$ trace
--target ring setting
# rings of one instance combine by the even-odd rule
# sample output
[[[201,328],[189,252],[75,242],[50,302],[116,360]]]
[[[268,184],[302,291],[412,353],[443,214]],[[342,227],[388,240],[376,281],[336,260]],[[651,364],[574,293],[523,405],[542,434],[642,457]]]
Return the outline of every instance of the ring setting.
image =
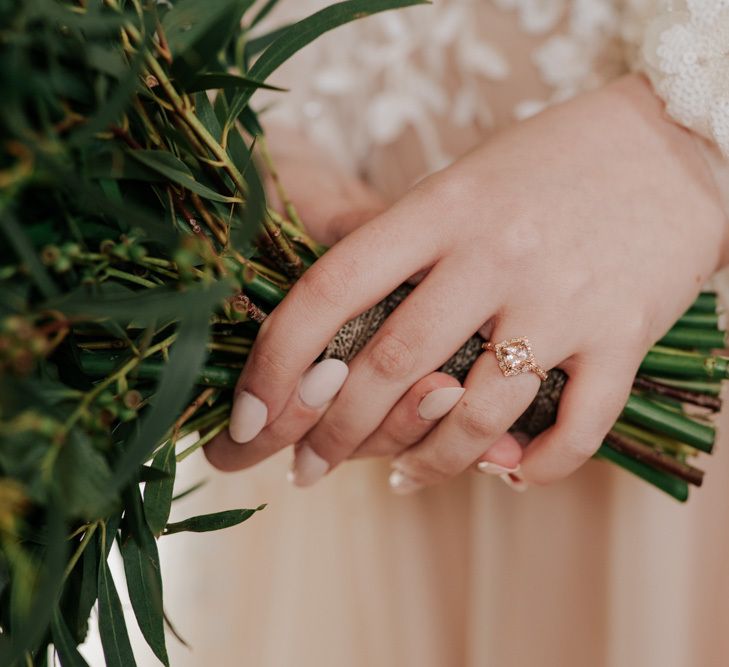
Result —
[[[508,377],[527,372],[533,372],[543,381],[547,379],[547,372],[536,363],[529,341],[525,336],[502,341],[498,343],[487,342],[482,345],[482,349],[494,352],[500,369],[503,375]]]

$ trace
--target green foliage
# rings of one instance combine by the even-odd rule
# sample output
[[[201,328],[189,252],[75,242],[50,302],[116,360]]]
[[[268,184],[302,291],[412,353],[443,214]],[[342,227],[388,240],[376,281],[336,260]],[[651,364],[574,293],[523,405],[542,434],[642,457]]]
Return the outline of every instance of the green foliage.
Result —
[[[0,134],[0,369],[0,665],[45,664],[51,644],[64,667],[86,664],[76,648],[86,636],[91,608],[98,603],[100,632],[106,663],[127,667],[135,662],[116,586],[106,562],[113,542],[119,543],[131,602],[140,631],[162,664],[168,664],[157,537],[183,531],[203,532],[238,525],[258,510],[230,510],[169,524],[177,462],[225,427],[232,386],[263,318],[315,256],[316,247],[295,220],[283,219],[268,208],[253,144],[262,130],[250,97],[260,88],[281,91],[265,79],[285,60],[324,31],[368,13],[413,4],[418,0],[349,0],[261,40],[249,32],[277,3],[246,0],[175,0],[166,3],[138,0],[0,0]],[[177,452],[177,440],[192,432],[205,434],[183,452]]]

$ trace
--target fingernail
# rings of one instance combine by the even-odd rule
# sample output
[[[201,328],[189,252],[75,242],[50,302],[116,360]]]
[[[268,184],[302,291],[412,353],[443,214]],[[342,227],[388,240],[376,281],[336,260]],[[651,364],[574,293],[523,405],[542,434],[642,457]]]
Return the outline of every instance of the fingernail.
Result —
[[[515,491],[519,492],[523,492],[527,490],[529,485],[519,476],[513,473],[505,473],[500,475],[500,479]]]
[[[429,420],[436,420],[441,418],[449,412],[458,402],[465,391],[465,388],[459,387],[444,387],[432,391],[425,395],[419,404],[417,410],[418,414],[422,419]]]
[[[498,475],[518,472],[520,468],[520,464],[513,468],[509,468],[487,461],[482,461],[477,464],[478,471],[485,473]]]
[[[392,491],[397,494],[404,495],[412,493],[423,487],[423,486],[406,474],[399,470],[393,470],[389,477],[389,484]]]
[[[303,445],[296,452],[293,468],[286,477],[296,486],[303,487],[311,486],[323,477],[329,471],[329,463],[318,455],[308,445]]]
[[[343,361],[336,359],[326,359],[316,364],[305,373],[300,384],[299,393],[301,400],[308,406],[312,408],[320,408],[330,401],[342,387],[347,377],[349,371],[348,367]]]
[[[230,420],[229,431],[231,438],[238,443],[245,443],[254,439],[265,426],[267,418],[267,407],[259,398],[246,391],[242,391],[236,398],[233,407]]]

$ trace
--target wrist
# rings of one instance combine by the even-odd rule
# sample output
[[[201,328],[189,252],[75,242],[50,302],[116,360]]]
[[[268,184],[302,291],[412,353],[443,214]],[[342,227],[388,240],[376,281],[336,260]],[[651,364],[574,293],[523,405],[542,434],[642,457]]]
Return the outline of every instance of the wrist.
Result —
[[[633,115],[637,115],[639,123],[658,137],[661,156],[652,164],[667,175],[665,187],[670,188],[675,182],[675,174],[677,167],[681,172],[684,196],[691,200],[697,216],[686,220],[685,225],[696,226],[696,239],[710,244],[716,251],[713,267],[714,272],[729,264],[729,163],[714,144],[671,118],[666,111],[664,101],[658,96],[649,80],[643,74],[633,73],[620,78],[605,88],[620,96]]]

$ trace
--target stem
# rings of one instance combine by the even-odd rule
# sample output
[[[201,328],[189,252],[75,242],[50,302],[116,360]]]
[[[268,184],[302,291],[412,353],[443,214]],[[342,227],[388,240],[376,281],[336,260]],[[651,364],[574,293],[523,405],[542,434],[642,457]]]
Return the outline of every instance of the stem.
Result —
[[[716,292],[703,292],[698,295],[696,299],[689,309],[689,312],[715,313],[717,311],[718,303],[718,298]]]
[[[708,396],[704,394],[675,387],[673,387],[641,376],[637,376],[634,381],[633,386],[639,389],[663,396],[673,398],[682,402],[689,403],[708,408],[717,413],[721,408],[722,403],[721,399],[715,396]]]
[[[300,218],[296,209],[291,201],[285,188],[282,183],[274,162],[270,153],[266,139],[264,135],[258,135],[256,143],[262,156],[279,198],[289,219],[298,230],[304,230],[304,226]]]
[[[116,373],[96,387],[103,385],[102,391],[120,376],[128,373],[132,370],[136,370],[136,376],[141,379],[150,380],[157,380],[166,366],[165,362],[147,359],[143,361],[136,358],[129,361]],[[221,388],[234,388],[240,373],[239,370],[215,366],[204,366],[196,381],[197,385]],[[101,376],[105,375],[116,367],[118,360],[100,355],[84,355],[81,362],[84,372],[94,376]]]
[[[195,451],[209,442],[229,425],[229,419],[227,419],[212,429],[197,441],[181,452],[175,457],[178,463],[182,461]]]
[[[620,466],[675,498],[682,503],[688,499],[688,484],[684,481],[632,458],[623,453],[616,450],[608,443],[604,443],[594,457],[604,459]]]
[[[627,455],[639,462],[643,462],[657,469],[675,476],[693,485],[701,486],[704,474],[702,470],[682,462],[673,457],[650,446],[614,432],[610,432],[604,440],[615,450]]]
[[[153,288],[159,286],[155,283],[135,275],[110,267],[105,269],[105,274],[109,277],[115,277],[141,286],[147,288]]]
[[[176,333],[169,336],[159,343],[150,347],[140,356],[136,356],[132,358],[107,377],[86,394],[76,409],[68,419],[64,425],[62,430],[63,436],[67,433],[73,425],[88,408],[89,405],[109,386],[132,371],[141,363],[143,359],[169,347],[177,337]],[[116,359],[110,359],[111,364],[108,370],[115,367],[116,363]]]
[[[661,339],[658,344],[680,348],[695,349],[723,349],[725,346],[725,332],[717,330],[707,330],[690,327],[680,326],[675,326]]]
[[[227,152],[208,131],[191,109],[178,94],[171,82],[157,60],[148,52],[145,59],[150,70],[162,87],[177,113],[187,124],[202,142],[220,163],[228,174],[238,192],[244,195],[248,192],[247,184],[242,174],[232,162]],[[264,229],[284,261],[287,270],[293,278],[299,277],[304,270],[303,263],[286,236],[282,234],[281,229],[272,221],[268,215],[264,215],[262,220]]]
[[[715,431],[714,427],[696,421],[683,415],[679,414],[641,396],[631,395],[628,400],[623,411],[623,417],[627,420],[643,426],[649,429],[675,438],[707,453],[711,453],[715,438]]]
[[[64,573],[64,582],[73,570],[79,559],[90,542],[98,527],[99,522],[95,522],[89,526],[88,530],[85,533],[78,547],[70,559]]]
[[[655,345],[646,355],[640,367],[640,372],[649,375],[664,375],[698,380],[705,379],[726,379],[729,375],[729,358],[685,352]]]

